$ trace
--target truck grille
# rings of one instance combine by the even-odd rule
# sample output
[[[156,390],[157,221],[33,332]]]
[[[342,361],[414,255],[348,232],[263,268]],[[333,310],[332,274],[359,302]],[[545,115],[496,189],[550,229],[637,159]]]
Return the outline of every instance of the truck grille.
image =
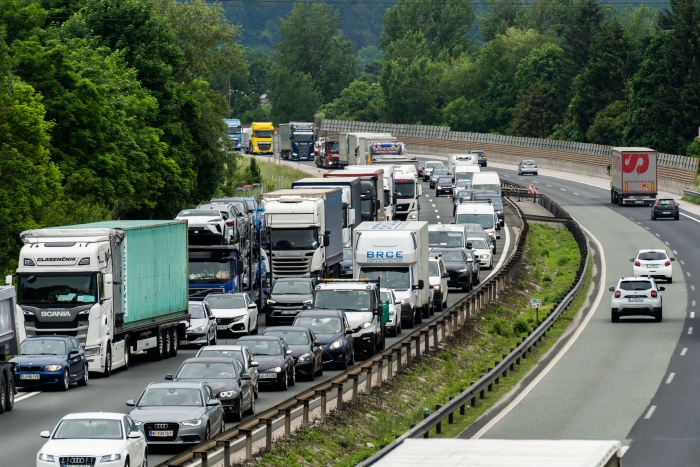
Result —
[[[304,257],[282,258],[277,258],[273,257],[272,262],[272,267],[273,277],[310,277],[310,268],[311,258]]]
[[[258,143],[258,146],[259,150],[264,151],[269,151],[271,146],[271,143]]]
[[[80,466],[80,467],[87,466],[94,466],[96,462],[96,457],[88,457],[75,455],[73,456],[59,457],[59,463],[61,467],[65,467]]]

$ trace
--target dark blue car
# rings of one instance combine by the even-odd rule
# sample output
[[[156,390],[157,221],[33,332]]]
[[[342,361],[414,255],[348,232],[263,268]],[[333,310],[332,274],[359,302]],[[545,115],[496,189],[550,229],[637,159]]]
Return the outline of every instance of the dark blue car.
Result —
[[[352,329],[344,312],[339,310],[317,310],[313,309],[300,312],[295,319],[293,325],[308,328],[315,334],[316,341],[320,343],[323,350],[322,359],[324,365],[328,367],[335,366],[345,370],[354,363],[354,346]]]
[[[75,337],[69,336],[53,335],[55,336],[34,336],[26,338],[20,345],[20,355],[13,357],[10,361],[15,364],[15,379],[17,387],[33,387],[38,388],[51,386],[66,391],[74,381],[83,386],[88,384],[88,363],[82,346]]]

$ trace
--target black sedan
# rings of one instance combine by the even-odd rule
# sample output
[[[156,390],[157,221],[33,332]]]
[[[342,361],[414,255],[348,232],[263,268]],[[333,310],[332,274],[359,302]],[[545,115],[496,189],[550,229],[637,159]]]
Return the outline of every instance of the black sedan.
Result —
[[[472,274],[473,266],[473,257],[470,257],[463,249],[451,248],[432,248],[430,251],[431,255],[440,255],[447,271],[449,275],[448,282],[448,287],[457,287],[465,291],[471,290],[473,282]]]
[[[170,374],[165,376],[165,380],[184,381],[198,381],[207,383],[212,389],[216,398],[221,401],[225,413],[236,421],[242,420],[244,413],[254,414],[255,408],[254,388],[250,375],[244,374],[240,362],[231,358],[215,357],[197,357],[184,360],[174,376]]]
[[[9,361],[15,364],[15,384],[19,387],[54,387],[64,391],[68,389],[71,383],[76,382],[82,387],[88,384],[88,364],[84,350],[76,337],[56,335],[53,336],[32,336],[25,339],[20,346],[20,355],[14,357]]]
[[[354,346],[353,331],[344,312],[339,310],[307,310],[300,313],[294,321],[294,326],[309,328],[315,335],[317,340],[321,343],[323,351],[323,364],[329,366],[334,365],[346,370],[349,365],[354,364]]]
[[[246,346],[251,352],[256,361],[259,363],[258,372],[259,382],[262,388],[267,385],[276,386],[284,390],[296,384],[296,377],[295,364],[292,354],[293,352],[281,337],[267,335],[269,336],[244,336],[237,341],[236,345]]]
[[[320,377],[323,373],[323,365],[322,358],[323,350],[320,342],[317,341],[315,336],[311,330],[307,328],[294,326],[283,326],[279,327],[267,328],[263,335],[268,335],[277,336],[283,338],[293,352],[292,357],[294,358],[296,371],[300,376],[304,376],[312,382],[318,374]]]
[[[451,195],[453,190],[453,182],[451,176],[440,176],[437,180],[435,187],[436,193],[436,198],[443,194]]]
[[[656,200],[653,204],[651,210],[651,220],[654,220],[665,217],[672,218],[679,221],[679,205],[674,199],[668,198],[662,198]]]

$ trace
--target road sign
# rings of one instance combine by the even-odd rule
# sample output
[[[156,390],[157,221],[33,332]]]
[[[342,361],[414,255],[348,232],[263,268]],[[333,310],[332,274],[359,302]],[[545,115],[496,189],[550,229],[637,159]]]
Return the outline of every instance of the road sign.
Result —
[[[531,194],[538,194],[538,186],[533,184],[530,184],[529,186],[528,193]]]
[[[541,308],[542,306],[542,300],[540,299],[531,299],[531,307],[534,308]]]

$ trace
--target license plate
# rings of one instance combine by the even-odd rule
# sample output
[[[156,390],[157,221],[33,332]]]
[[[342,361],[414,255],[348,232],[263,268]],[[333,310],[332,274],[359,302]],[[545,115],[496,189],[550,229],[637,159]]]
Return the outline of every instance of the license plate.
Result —
[[[20,379],[27,380],[38,380],[40,379],[40,375],[38,374],[21,374],[20,377]]]
[[[649,264],[645,266],[647,267],[645,268],[649,269],[656,268],[660,266],[657,264]]]
[[[173,435],[173,431],[171,430],[153,430],[149,431],[149,436],[154,437],[172,437]]]
[[[275,379],[277,376],[277,374],[275,373],[260,373],[259,376],[260,379]]]
[[[296,315],[297,313],[297,311],[295,310],[285,310],[280,313],[283,315]]]
[[[643,298],[633,297],[628,299],[630,300],[628,301],[633,302],[642,302],[643,300]]]
[[[93,467],[92,465],[88,464],[62,464],[61,467]]]
[[[669,211],[662,211],[662,214],[671,214],[671,212]]]
[[[180,344],[181,346],[184,345],[189,345],[190,342],[187,340],[180,340]]]
[[[229,328],[229,326],[227,325],[217,325],[217,330],[228,330]]]

